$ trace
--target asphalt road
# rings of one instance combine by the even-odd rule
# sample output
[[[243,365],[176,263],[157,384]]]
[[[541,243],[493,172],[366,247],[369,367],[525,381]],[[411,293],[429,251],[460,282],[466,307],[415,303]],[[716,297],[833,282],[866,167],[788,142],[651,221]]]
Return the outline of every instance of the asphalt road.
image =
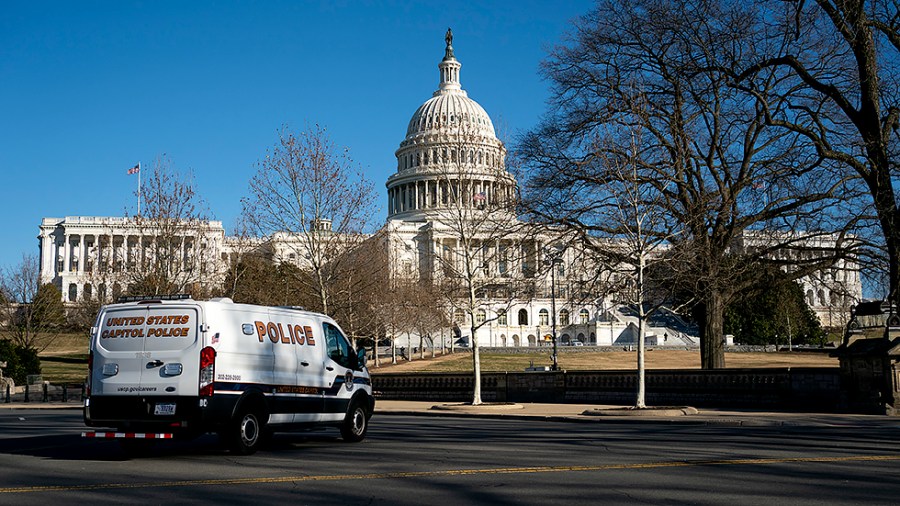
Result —
[[[900,495],[900,420],[871,426],[749,427],[648,423],[588,423],[387,415],[373,417],[368,439],[358,444],[342,443],[336,431],[277,435],[270,446],[253,456],[234,456],[222,450],[212,435],[188,442],[164,442],[145,457],[129,459],[113,441],[82,440],[80,411],[73,410],[0,410],[0,504],[214,504],[270,504],[288,502],[299,504],[638,504],[896,504]]]

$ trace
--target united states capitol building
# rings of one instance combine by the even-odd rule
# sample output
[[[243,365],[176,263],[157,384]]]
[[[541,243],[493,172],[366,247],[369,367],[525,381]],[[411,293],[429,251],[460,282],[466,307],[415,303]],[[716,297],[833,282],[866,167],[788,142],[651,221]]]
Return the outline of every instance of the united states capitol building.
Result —
[[[497,137],[489,114],[463,90],[460,79],[461,64],[455,56],[449,32],[443,57],[439,64],[439,88],[414,112],[396,154],[398,170],[386,181],[388,218],[382,230],[392,277],[437,282],[460,257],[462,225],[470,212],[492,208],[494,217],[508,229],[528,230],[512,213],[517,181],[506,168],[506,147]],[[636,316],[611,296],[586,297],[579,287],[589,266],[575,247],[552,249],[560,239],[545,232],[516,231],[503,236],[475,237],[481,248],[492,253],[490,262],[485,258],[479,267],[482,277],[524,280],[532,289],[506,296],[482,295],[490,301],[472,316],[482,325],[476,332],[480,347],[523,347],[548,346],[554,324],[560,344],[625,345],[636,343]],[[39,232],[41,281],[58,287],[66,304],[88,299],[112,300],[126,288],[129,270],[153,253],[154,237],[130,218],[71,216],[63,218],[43,218]],[[200,229],[192,228],[180,235],[172,268],[193,274],[197,284],[220,287],[239,240],[228,236],[220,221],[207,221]],[[847,320],[849,306],[862,298],[858,266],[845,260],[826,272],[800,280],[808,302],[825,326],[840,325]],[[674,314],[663,310],[647,328],[647,343],[658,346],[696,346],[696,331]],[[470,342],[464,316],[457,308],[447,307],[453,324],[440,333],[463,343]],[[302,255],[274,254],[271,261],[288,261],[302,267]],[[274,237],[269,242],[287,241],[291,238]],[[552,262],[547,262],[549,251],[556,252]],[[289,250],[273,244],[273,251]],[[404,344],[416,346],[417,337]]]

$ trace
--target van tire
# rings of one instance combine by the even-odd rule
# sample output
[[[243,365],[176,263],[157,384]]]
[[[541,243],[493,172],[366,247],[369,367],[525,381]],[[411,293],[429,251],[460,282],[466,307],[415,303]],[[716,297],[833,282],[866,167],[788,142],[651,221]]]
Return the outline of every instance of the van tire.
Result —
[[[225,436],[228,441],[228,445],[232,452],[242,455],[249,455],[255,453],[259,449],[264,438],[264,434],[267,430],[265,425],[264,418],[260,411],[251,407],[241,409],[232,421],[231,426],[226,432]]]
[[[362,403],[357,400],[352,402],[343,422],[340,429],[342,437],[346,442],[359,442],[363,440],[367,432],[369,416]]]

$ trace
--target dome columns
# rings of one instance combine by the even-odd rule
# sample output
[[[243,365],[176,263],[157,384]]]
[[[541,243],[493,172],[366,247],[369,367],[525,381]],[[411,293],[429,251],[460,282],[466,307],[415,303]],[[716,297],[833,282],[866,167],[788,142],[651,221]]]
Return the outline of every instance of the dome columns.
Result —
[[[460,179],[456,178],[443,178],[441,179],[424,179],[391,185],[388,190],[388,207],[389,219],[399,214],[415,211],[424,211],[449,208],[456,200],[455,196],[460,195],[463,201],[475,207],[496,206],[512,200],[513,196],[513,186],[510,182],[487,178]]]

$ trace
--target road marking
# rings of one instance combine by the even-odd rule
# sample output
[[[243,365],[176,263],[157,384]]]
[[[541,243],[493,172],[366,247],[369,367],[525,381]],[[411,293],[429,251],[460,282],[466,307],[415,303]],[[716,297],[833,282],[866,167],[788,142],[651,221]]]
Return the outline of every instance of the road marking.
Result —
[[[464,469],[435,471],[397,472],[386,473],[269,477],[195,480],[134,483],[114,483],[68,486],[61,485],[22,487],[0,487],[0,494],[103,490],[114,489],[131,489],[198,486],[211,485],[221,486],[226,485],[269,484],[326,481],[399,479],[504,474],[550,473],[562,472],[619,470],[736,465],[766,465],[788,463],[878,462],[900,460],[900,455],[884,455],[858,456],[838,457],[812,457],[743,459],[723,460],[657,462],[630,464],[614,464],[583,466],[554,466]]]

